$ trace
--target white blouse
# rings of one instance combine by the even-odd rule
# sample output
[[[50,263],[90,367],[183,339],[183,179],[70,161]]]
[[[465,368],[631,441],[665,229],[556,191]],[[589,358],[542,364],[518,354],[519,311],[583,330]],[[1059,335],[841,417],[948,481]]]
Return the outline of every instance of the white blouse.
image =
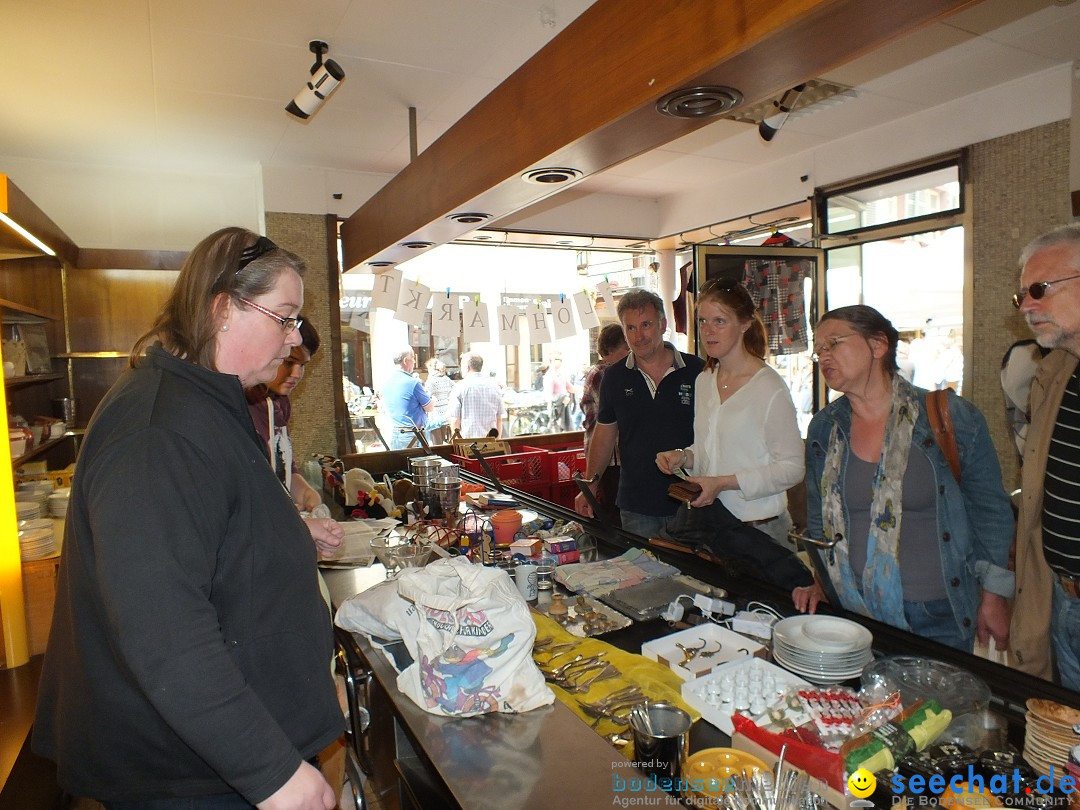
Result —
[[[699,476],[735,475],[740,489],[721,491],[718,498],[739,520],[747,521],[767,519],[782,514],[787,508],[786,490],[803,479],[805,474],[804,445],[797,425],[795,408],[787,385],[776,370],[766,365],[723,403],[720,398],[716,381],[716,369],[703,371],[696,379],[694,433],[692,474]]]

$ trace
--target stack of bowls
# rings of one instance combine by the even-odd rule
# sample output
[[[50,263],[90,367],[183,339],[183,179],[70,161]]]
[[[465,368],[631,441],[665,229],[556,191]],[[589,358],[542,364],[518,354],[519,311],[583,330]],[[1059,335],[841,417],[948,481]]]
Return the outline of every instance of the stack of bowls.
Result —
[[[30,502],[34,502],[38,504],[42,514],[46,513],[48,506],[48,497],[54,490],[53,484],[49,481],[27,481],[18,483],[16,497],[19,501]]]
[[[64,518],[67,512],[70,496],[70,488],[65,487],[58,489],[48,497],[49,513],[56,518]]]

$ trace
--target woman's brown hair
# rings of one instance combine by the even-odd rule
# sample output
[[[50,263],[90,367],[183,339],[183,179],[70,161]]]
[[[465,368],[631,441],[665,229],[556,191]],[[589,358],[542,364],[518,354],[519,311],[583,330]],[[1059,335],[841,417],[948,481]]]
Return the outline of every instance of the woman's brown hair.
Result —
[[[298,256],[277,246],[270,240],[244,228],[230,227],[219,230],[203,239],[189,254],[182,267],[173,290],[150,330],[137,340],[129,358],[130,366],[136,366],[150,341],[159,341],[164,349],[175,356],[215,371],[216,325],[215,301],[222,292],[242,306],[241,298],[254,298],[267,293],[274,287],[281,273],[289,270],[303,276],[305,264]]]
[[[720,278],[708,281],[700,290],[697,301],[698,309],[703,302],[712,302],[723,306],[735,313],[736,317],[740,323],[750,322],[750,326],[743,334],[743,346],[750,354],[761,359],[766,358],[767,348],[767,332],[756,306],[747,289],[742,284],[732,280]],[[712,369],[717,363],[715,358],[707,358],[706,369]]]

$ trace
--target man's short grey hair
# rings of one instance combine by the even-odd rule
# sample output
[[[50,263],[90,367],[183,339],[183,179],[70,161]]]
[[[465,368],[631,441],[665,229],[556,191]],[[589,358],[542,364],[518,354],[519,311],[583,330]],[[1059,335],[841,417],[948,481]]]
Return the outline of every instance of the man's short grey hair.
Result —
[[[1074,258],[1074,264],[1080,271],[1080,224],[1073,223],[1059,227],[1041,235],[1028,244],[1023,250],[1020,256],[1019,264],[1022,269],[1035,253],[1047,248],[1055,247],[1061,245],[1068,245],[1073,247],[1075,251]]]
[[[392,360],[396,365],[400,365],[410,356],[414,354],[414,350],[410,347],[407,347],[394,354]]]
[[[620,298],[617,304],[617,316],[622,322],[623,314],[626,310],[638,310],[650,307],[655,309],[658,320],[663,320],[665,316],[664,305],[662,300],[656,293],[640,288],[636,288],[628,291]]]
[[[466,354],[465,360],[465,364],[469,371],[479,372],[483,370],[484,360],[481,355],[474,353]]]

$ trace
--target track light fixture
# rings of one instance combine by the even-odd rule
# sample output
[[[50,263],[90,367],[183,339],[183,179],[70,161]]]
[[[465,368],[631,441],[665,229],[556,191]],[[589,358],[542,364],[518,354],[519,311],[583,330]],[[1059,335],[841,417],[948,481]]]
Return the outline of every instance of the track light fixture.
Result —
[[[806,86],[804,83],[795,86],[784,93],[780,100],[773,102],[775,110],[760,122],[758,128],[760,137],[767,142],[771,141],[775,135],[784,124]]]
[[[316,61],[310,70],[311,77],[302,89],[286,107],[287,112],[301,119],[307,119],[317,111],[345,76],[343,69],[332,59],[323,60],[323,55],[328,52],[328,43],[318,40],[314,40],[309,42],[309,48],[316,56]]]

